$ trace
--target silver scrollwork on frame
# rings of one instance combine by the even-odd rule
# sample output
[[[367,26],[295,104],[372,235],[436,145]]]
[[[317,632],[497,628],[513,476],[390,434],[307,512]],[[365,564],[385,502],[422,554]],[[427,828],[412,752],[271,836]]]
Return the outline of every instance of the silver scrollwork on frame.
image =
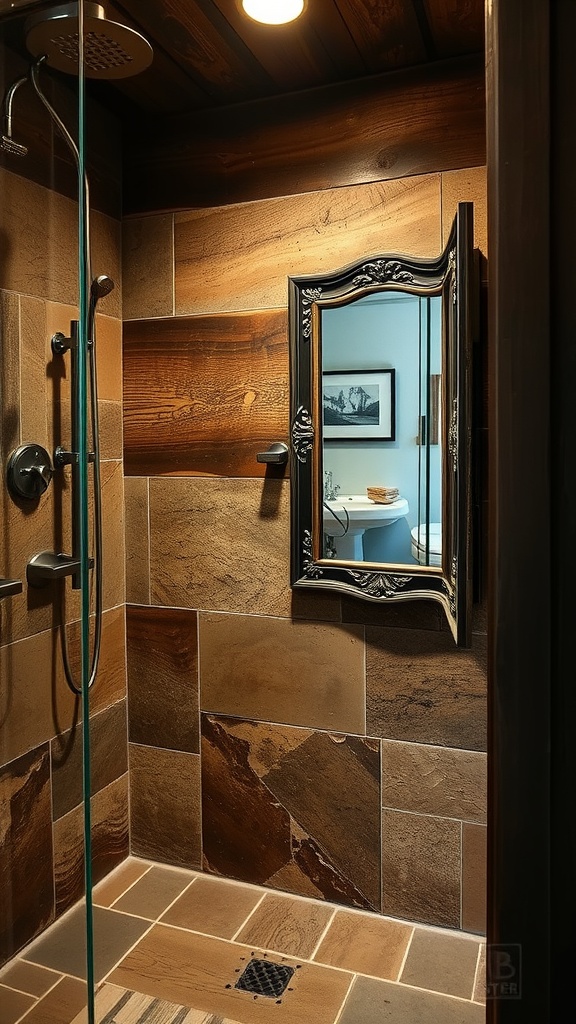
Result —
[[[309,339],[312,327],[312,306],[321,296],[322,292],[322,288],[302,289],[302,333],[303,337]]]
[[[368,286],[372,284],[397,283],[412,283],[414,280],[414,275],[409,271],[403,268],[402,264],[398,261],[394,260],[384,260],[380,259],[368,262],[362,266],[361,273],[355,276],[352,283],[356,287]]]
[[[457,397],[453,399],[452,412],[449,429],[448,440],[448,451],[452,460],[452,467],[455,474],[458,468],[458,404]]]
[[[306,463],[308,457],[308,453],[312,450],[314,438],[314,428],[310,412],[301,405],[297,411],[292,424],[292,442],[293,450],[297,458],[300,463]]]

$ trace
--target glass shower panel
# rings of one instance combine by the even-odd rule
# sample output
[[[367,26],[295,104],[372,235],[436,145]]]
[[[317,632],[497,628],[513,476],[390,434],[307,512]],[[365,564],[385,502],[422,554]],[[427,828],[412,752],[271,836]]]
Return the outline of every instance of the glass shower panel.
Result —
[[[92,981],[91,943],[85,936],[90,920],[90,845],[89,826],[90,800],[84,805],[83,796],[90,791],[89,763],[86,756],[88,709],[87,680],[91,543],[86,488],[88,461],[86,379],[89,272],[86,259],[88,229],[84,206],[84,91],[77,58],[69,75],[54,71],[38,44],[33,44],[33,20],[47,4],[10,2],[0,2],[0,90],[3,100],[0,146],[0,451],[2,470],[0,489],[0,580],[20,581],[0,595],[0,1004],[17,1017],[70,1021],[88,1005]],[[51,339],[58,334],[76,352],[77,380],[72,381],[70,360],[53,349]],[[66,635],[69,661],[82,693],[74,694],[66,682],[61,650],[62,632]],[[77,40],[84,9],[82,3],[68,5]],[[37,558],[35,584],[28,564]],[[74,516],[69,495],[74,489],[76,496]],[[64,454],[59,463],[54,454],[59,447]],[[11,466],[10,488],[5,472]]]

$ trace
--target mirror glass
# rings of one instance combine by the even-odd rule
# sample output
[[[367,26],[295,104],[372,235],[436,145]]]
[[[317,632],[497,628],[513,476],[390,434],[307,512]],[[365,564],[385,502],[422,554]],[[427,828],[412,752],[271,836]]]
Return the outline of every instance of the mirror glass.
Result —
[[[373,601],[435,600],[443,605],[456,642],[464,647],[470,641],[472,476],[470,463],[472,428],[471,383],[472,343],[476,320],[477,271],[472,247],[473,225],[472,204],[461,203],[444,251],[435,259],[386,255],[369,256],[331,272],[289,279],[289,310],[291,353],[291,581],[293,587],[328,588]]]
[[[410,566],[440,566],[442,538],[442,438],[441,427],[442,337],[442,295],[421,296],[393,289],[366,294],[343,305],[319,308],[319,336],[321,341],[322,376],[323,556],[340,560]]]

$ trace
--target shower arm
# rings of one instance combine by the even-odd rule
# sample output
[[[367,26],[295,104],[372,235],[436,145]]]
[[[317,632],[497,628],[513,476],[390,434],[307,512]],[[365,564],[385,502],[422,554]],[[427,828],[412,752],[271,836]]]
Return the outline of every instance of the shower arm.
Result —
[[[6,95],[4,103],[4,113],[6,125],[6,133],[8,138],[12,139],[12,107],[15,94],[20,87],[21,86],[29,81],[28,74],[16,80],[9,89]]]
[[[90,366],[92,421],[94,496],[95,564],[96,593],[95,598],[95,632],[88,687],[93,686],[98,665],[101,642],[103,601],[101,486],[98,401],[95,350],[95,321],[96,301],[91,287],[88,308],[88,343]],[[47,59],[43,54],[30,67],[30,81],[37,95],[66,142],[74,158],[79,175],[81,165],[79,149],[66,126],[43,92],[39,79],[40,68]],[[80,488],[78,479],[79,469],[77,461],[72,461],[72,506],[73,559],[79,559]],[[88,248],[90,216],[89,183],[85,168],[83,174],[87,248],[83,254],[85,265],[85,281],[91,281],[91,270],[90,253]],[[65,673],[69,687],[78,695],[82,690],[75,684],[69,660],[65,628],[62,628],[62,651]],[[76,416],[72,413],[72,453],[74,458],[78,444]],[[79,344],[80,339],[76,331],[76,340],[72,331],[71,354],[76,364],[74,343]],[[75,365],[72,377],[77,377]],[[15,83],[13,88],[15,92],[19,83]]]

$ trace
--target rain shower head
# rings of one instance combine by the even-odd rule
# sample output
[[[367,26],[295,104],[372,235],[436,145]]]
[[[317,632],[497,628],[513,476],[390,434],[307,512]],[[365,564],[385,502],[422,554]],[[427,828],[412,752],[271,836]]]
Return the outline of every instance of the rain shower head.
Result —
[[[153,51],[147,40],[136,31],[125,25],[107,19],[103,7],[96,3],[85,2],[84,7],[84,61],[86,77],[100,79],[118,79],[132,76],[146,69],[152,63]],[[29,51],[36,57],[45,56],[48,65],[62,72],[78,74],[78,4],[68,3],[35,13],[26,21],[27,44]]]

